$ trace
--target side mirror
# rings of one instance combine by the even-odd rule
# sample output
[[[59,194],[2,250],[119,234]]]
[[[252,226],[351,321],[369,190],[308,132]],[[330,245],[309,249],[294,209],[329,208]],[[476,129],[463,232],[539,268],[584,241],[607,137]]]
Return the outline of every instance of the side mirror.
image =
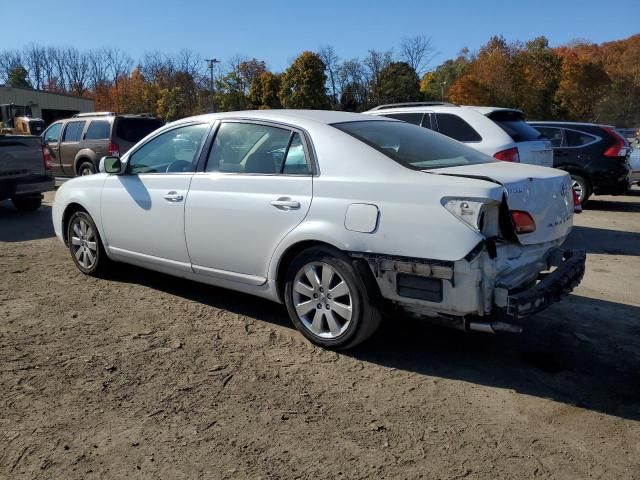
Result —
[[[111,156],[106,156],[101,158],[99,165],[99,170],[101,173],[116,174],[116,175],[122,173],[122,163],[119,157]]]

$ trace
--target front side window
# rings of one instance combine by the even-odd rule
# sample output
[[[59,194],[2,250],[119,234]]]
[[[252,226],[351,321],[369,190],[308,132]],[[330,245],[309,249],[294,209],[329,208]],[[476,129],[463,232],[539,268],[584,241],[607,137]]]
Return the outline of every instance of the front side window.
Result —
[[[333,124],[334,127],[349,134],[386,155],[390,158],[411,169],[422,170],[486,163],[490,163],[496,160],[477,151],[425,128],[401,122],[379,121],[371,120]]]
[[[534,128],[542,134],[551,141],[553,147],[557,148],[562,146],[563,140],[562,130],[558,128],[546,127],[535,126]]]
[[[110,122],[103,120],[95,120],[90,123],[86,133],[85,140],[94,140],[109,139],[110,133]]]
[[[390,113],[382,116],[407,122],[416,125],[420,125],[422,121],[424,114],[422,113]]]
[[[159,135],[150,140],[132,154],[128,162],[127,173],[135,174],[148,173],[167,173],[190,172],[194,171],[195,158],[204,137],[209,127],[209,124],[197,124],[175,128]]]
[[[44,143],[57,143],[59,140],[62,127],[62,123],[55,123],[46,130],[44,134]]]
[[[229,122],[221,124],[216,134],[207,162],[206,171],[216,171],[232,173],[263,174],[278,174],[282,172],[283,165],[292,137],[292,132],[287,129],[258,124]]]
[[[473,127],[463,119],[457,115],[444,113],[436,113],[436,119],[439,133],[462,142],[478,142],[482,140],[481,136],[477,133]]]
[[[86,122],[84,121],[79,121],[75,122],[69,122],[66,126],[62,142],[79,142]]]

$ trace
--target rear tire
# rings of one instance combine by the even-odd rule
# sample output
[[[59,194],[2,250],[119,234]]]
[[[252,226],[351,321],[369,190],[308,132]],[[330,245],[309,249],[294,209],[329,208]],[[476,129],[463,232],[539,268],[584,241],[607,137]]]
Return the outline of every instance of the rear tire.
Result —
[[[42,197],[15,197],[11,199],[14,206],[17,210],[22,211],[34,211],[40,208],[42,204]]]
[[[295,327],[311,342],[324,348],[342,350],[353,347],[363,342],[373,335],[380,325],[382,318],[379,294],[368,287],[350,258],[338,250],[327,247],[313,247],[303,251],[295,257],[286,272],[284,291],[285,303],[290,317]]]
[[[572,182],[572,186],[578,195],[581,205],[584,206],[588,201],[592,193],[590,185],[588,181],[584,177],[577,175],[571,174]]]
[[[89,161],[85,161],[80,164],[78,168],[77,173],[78,176],[91,175],[96,173],[96,171],[95,167],[93,163]]]
[[[111,263],[110,259],[107,256],[97,228],[90,215],[84,211],[77,211],[70,217],[67,227],[67,236],[68,246],[73,260],[79,270],[83,273],[87,275],[99,277],[104,275],[107,271]]]

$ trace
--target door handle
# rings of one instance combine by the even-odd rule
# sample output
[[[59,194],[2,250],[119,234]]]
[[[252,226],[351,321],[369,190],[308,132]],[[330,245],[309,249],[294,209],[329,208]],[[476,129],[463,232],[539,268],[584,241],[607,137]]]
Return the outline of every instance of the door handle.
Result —
[[[179,194],[175,191],[171,191],[164,195],[164,199],[165,199],[170,202],[179,202],[183,200],[183,195]]]
[[[300,208],[300,203],[288,197],[280,197],[275,200],[271,202],[271,205],[281,210],[292,210]]]

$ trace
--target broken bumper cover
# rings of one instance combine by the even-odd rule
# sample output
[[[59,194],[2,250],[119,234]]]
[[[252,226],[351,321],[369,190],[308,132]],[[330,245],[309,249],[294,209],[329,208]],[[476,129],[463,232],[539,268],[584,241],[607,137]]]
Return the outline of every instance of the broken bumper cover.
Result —
[[[586,252],[579,250],[565,250],[562,254],[561,259],[555,270],[547,274],[532,288],[508,295],[506,312],[508,316],[518,319],[541,311],[570,293],[581,281],[585,272]]]

